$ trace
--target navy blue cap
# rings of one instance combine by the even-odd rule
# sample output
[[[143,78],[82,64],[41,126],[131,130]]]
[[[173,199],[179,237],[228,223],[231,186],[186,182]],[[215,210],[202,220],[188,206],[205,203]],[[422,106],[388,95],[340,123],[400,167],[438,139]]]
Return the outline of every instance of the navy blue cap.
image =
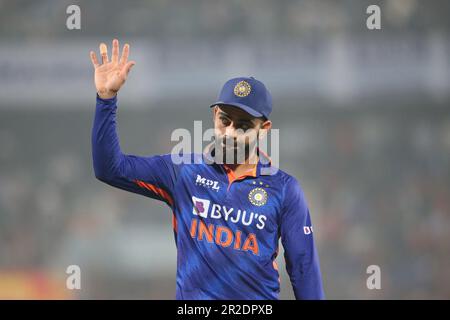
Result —
[[[209,107],[217,105],[229,105],[237,107],[245,111],[255,117],[261,117],[263,116],[268,119],[272,109],[272,98],[270,93],[262,82],[252,77],[237,77],[229,80],[225,83],[220,92],[217,101]]]

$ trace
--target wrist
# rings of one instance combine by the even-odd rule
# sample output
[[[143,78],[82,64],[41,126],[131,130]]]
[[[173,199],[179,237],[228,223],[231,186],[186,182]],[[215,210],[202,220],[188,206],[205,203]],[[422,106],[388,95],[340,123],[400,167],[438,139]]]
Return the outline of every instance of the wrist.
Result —
[[[110,91],[106,90],[100,90],[96,92],[101,99],[111,99],[117,96],[117,92]]]
[[[97,92],[96,97],[97,105],[108,106],[112,106],[116,105],[117,101],[117,96],[115,96],[111,98],[102,98]]]

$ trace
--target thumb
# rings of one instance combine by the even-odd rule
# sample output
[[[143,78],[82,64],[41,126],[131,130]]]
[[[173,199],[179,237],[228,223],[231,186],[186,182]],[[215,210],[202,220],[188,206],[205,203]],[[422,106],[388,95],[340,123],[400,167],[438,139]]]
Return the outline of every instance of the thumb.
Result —
[[[135,61],[130,61],[125,65],[124,70],[125,75],[129,75],[127,74],[129,73],[131,69],[136,63]]]

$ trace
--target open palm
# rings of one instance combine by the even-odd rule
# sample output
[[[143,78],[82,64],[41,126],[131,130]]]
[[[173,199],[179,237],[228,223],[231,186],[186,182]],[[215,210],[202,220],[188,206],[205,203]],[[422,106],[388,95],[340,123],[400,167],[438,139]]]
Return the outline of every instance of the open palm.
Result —
[[[99,64],[96,55],[93,51],[90,52],[90,56],[95,70],[95,85],[98,93],[101,98],[111,98],[115,96],[126,80],[128,74],[135,62],[133,61],[128,61],[129,52],[130,48],[128,44],[124,45],[121,56],[119,61],[119,41],[114,38],[112,46],[112,51],[111,62],[108,58],[107,46],[103,43],[100,44],[100,51],[102,59],[102,64]]]

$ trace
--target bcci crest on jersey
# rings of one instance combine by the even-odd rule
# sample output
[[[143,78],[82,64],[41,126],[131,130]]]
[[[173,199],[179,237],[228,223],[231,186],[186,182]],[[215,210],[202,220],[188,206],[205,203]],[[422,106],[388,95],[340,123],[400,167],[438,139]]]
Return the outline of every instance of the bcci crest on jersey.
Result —
[[[262,188],[260,188],[258,187],[251,190],[248,196],[249,200],[253,205],[258,206],[262,206],[266,204],[268,196],[266,191]]]

